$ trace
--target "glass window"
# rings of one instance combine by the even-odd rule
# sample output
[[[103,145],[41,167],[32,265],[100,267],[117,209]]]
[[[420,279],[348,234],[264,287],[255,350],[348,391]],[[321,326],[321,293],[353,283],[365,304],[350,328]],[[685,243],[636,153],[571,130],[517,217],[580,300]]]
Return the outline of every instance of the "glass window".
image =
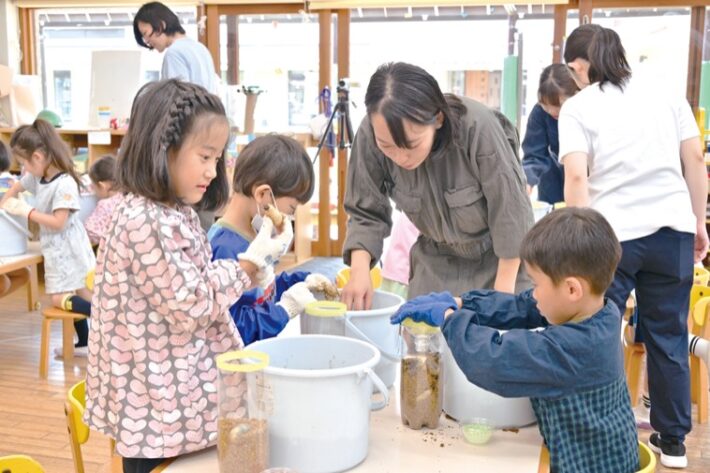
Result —
[[[141,67],[144,72],[142,76],[146,81],[158,79],[163,55],[137,46],[132,29],[133,15],[137,10],[138,6],[134,8],[112,9],[83,9],[79,11],[71,9],[52,9],[40,10],[36,13],[38,37],[38,69],[41,73],[44,92],[44,107],[52,109],[61,115],[66,125],[74,127],[85,127],[89,123],[92,67],[92,52],[98,50],[141,51]],[[195,8],[172,9],[179,15],[189,36],[196,37],[196,27],[194,23]],[[132,96],[137,90],[126,95]]]
[[[71,71],[62,71],[54,70],[54,89],[55,95],[54,108],[60,115],[63,121],[70,121],[72,112],[71,89]]]

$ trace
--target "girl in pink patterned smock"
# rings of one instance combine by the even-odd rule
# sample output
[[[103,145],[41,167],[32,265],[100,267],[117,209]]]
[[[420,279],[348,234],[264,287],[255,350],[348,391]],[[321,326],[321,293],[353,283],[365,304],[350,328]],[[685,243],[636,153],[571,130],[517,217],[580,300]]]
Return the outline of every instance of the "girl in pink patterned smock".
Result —
[[[89,170],[89,174],[94,192],[98,200],[96,207],[85,221],[84,225],[92,245],[98,245],[102,237],[104,236],[109,225],[115,208],[122,198],[122,195],[118,192],[115,181],[116,165],[116,159],[111,155],[105,155],[92,164]]]
[[[242,293],[274,270],[266,267],[285,252],[293,236],[290,226],[285,224],[283,233],[272,237],[273,224],[269,218],[240,260],[211,260],[211,249],[193,207],[212,211],[225,203],[229,193],[223,156],[230,131],[221,100],[201,87],[176,80],[148,83],[138,92],[132,108],[129,130],[123,141],[117,169],[117,183],[124,195],[99,246],[92,303],[86,387],[86,410],[84,418],[90,427],[116,440],[116,451],[123,459],[124,472],[148,472],[165,459],[213,446],[217,437],[217,371],[213,360],[217,354],[241,348],[243,343],[228,311]]]

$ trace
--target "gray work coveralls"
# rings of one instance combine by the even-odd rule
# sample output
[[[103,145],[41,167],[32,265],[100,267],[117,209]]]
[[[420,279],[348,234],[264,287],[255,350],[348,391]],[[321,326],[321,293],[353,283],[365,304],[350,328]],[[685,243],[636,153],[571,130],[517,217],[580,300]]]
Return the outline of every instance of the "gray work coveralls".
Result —
[[[493,288],[499,258],[518,258],[521,240],[533,224],[533,215],[530,201],[526,191],[526,181],[518,155],[519,141],[517,131],[504,116],[471,99],[461,98],[467,111],[461,118],[461,133],[456,143],[443,150],[432,152],[418,168],[409,170],[399,167],[377,148],[369,118],[363,120],[355,137],[349,163],[344,207],[349,216],[347,234],[343,250],[345,263],[349,265],[352,250],[365,249],[372,257],[373,266],[382,255],[383,240],[389,235],[392,226],[390,197],[420,231],[421,235],[411,250],[409,298],[434,291],[448,290],[457,295],[472,289]],[[521,265],[516,284],[516,293],[530,286]]]

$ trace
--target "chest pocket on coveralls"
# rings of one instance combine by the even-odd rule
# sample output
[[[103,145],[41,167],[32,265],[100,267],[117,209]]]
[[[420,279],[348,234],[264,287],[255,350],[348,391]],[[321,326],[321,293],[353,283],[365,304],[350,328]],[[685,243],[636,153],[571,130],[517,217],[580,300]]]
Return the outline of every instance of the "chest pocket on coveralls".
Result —
[[[471,234],[477,234],[488,227],[486,205],[480,186],[473,185],[460,189],[454,189],[445,191],[444,197],[448,205],[452,221],[458,230],[464,233]]]
[[[416,218],[420,213],[422,208],[421,197],[416,196],[403,193],[403,192],[395,190],[393,194],[393,199],[399,209],[400,209],[414,222]]]

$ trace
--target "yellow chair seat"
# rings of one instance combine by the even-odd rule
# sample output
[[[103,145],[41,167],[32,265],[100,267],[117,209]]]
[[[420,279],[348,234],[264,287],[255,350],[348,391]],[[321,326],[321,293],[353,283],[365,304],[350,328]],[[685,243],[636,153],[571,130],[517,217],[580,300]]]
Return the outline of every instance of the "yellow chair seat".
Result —
[[[9,456],[0,457],[0,472],[5,473],[44,473],[42,466],[36,461],[29,456],[21,455],[11,455]]]
[[[638,443],[639,449],[639,470],[635,473],[650,473],[655,471],[656,467],[656,459],[654,454],[646,444],[640,442]],[[549,452],[546,446],[542,444],[538,469],[538,473],[549,473]]]

